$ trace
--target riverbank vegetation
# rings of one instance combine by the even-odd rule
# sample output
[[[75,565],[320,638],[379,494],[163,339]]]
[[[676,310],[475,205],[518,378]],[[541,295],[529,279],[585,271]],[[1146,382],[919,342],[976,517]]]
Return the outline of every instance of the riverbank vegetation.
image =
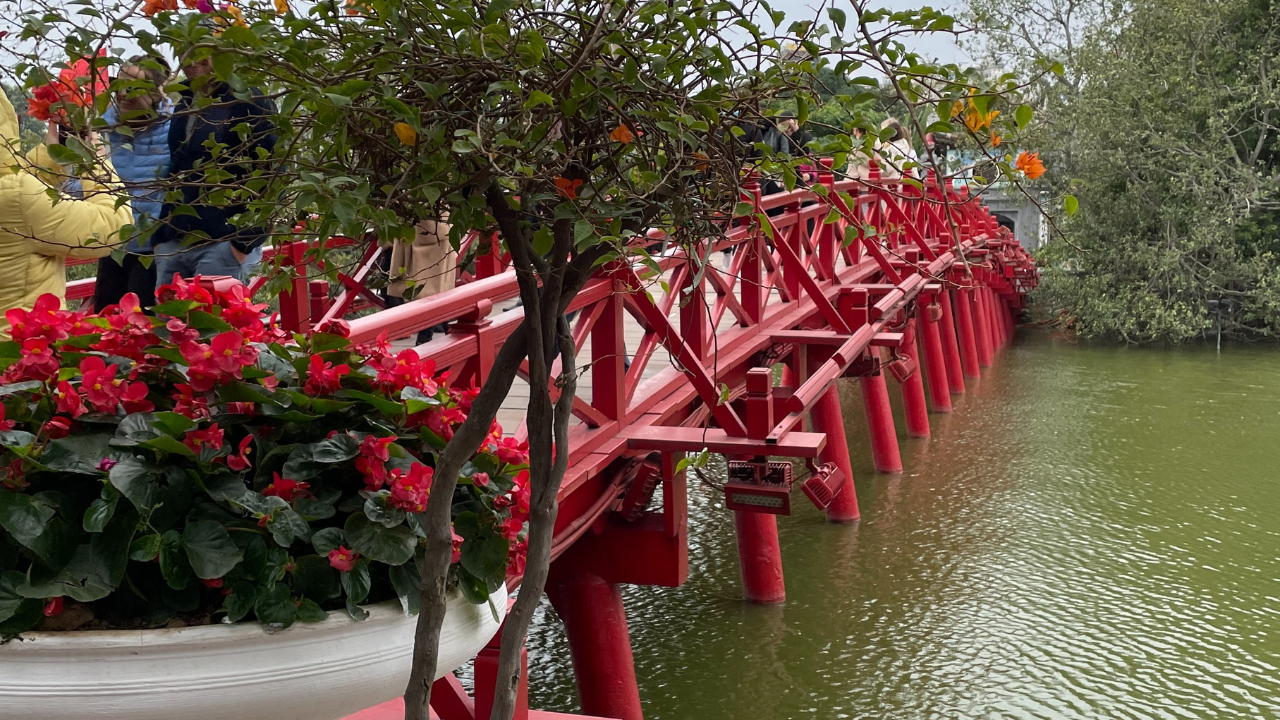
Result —
[[[1045,274],[1037,302],[1082,336],[1133,342],[1182,342],[1215,335],[1219,322],[1224,336],[1255,340],[1280,338],[1280,145],[1280,87],[1276,77],[1280,48],[1276,7],[1267,0],[1230,0],[1208,4],[1191,0],[1142,0],[1122,4],[1098,0],[1024,0],[1010,4],[973,0],[973,18],[989,29],[972,46],[994,62],[1019,64],[1045,54],[1064,63],[1066,73],[1042,80],[1035,134],[1056,189],[1079,197],[1080,211],[1062,225],[1063,232],[1038,253]]]

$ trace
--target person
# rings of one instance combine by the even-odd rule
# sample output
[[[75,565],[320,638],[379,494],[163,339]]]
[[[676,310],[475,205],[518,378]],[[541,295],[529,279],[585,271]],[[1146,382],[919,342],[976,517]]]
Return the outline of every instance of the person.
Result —
[[[845,175],[847,179],[864,180],[869,179],[870,171],[870,162],[863,145],[866,132],[861,126],[855,126],[853,130],[853,147],[850,151],[848,165]]]
[[[165,201],[154,240],[158,285],[169,283],[175,274],[185,278],[221,275],[244,281],[260,261],[268,231],[264,228],[237,228],[231,220],[246,210],[245,204],[218,202],[202,197],[205,184],[205,164],[230,172],[232,179],[218,182],[222,187],[249,177],[259,159],[259,149],[271,154],[276,142],[273,120],[276,113],[275,104],[254,88],[247,99],[238,98],[227,84],[214,79],[211,58],[187,59],[182,68],[188,82],[174,110],[169,127],[170,187],[181,195],[181,202]],[[216,159],[211,144],[223,146]],[[242,126],[249,128],[245,137],[239,132]],[[177,211],[184,206],[192,211]]]
[[[908,137],[907,132],[899,120],[891,117],[885,119],[880,126],[882,130],[890,130],[889,140],[880,142],[877,149],[880,159],[881,178],[885,180],[896,180],[911,171],[904,166],[908,163],[917,163],[917,157]]]
[[[86,136],[89,145],[96,148],[105,168],[104,176],[96,179],[89,174],[79,179],[84,198],[76,199],[63,195],[56,199],[49,197],[49,185],[38,177],[30,159],[19,160],[20,129],[16,112],[5,95],[0,92],[0,336],[9,336],[9,323],[3,313],[15,308],[30,310],[43,294],[53,294],[65,303],[67,258],[98,258],[108,254],[120,241],[120,232],[134,220],[128,201],[117,206],[119,182],[111,170],[105,145],[91,134]]]
[[[127,242],[123,259],[105,257],[99,260],[93,307],[98,311],[118,302],[127,293],[135,293],[144,309],[155,304],[154,292],[157,285],[156,265],[141,258],[152,253],[149,235],[162,210],[164,191],[160,181],[168,174],[169,158],[168,141],[172,104],[163,91],[171,73],[164,59],[139,55],[129,59],[120,70],[119,78],[144,83],[146,87],[121,89],[102,118],[112,128],[105,134],[110,148],[112,165],[130,193],[135,227]]]
[[[417,225],[412,245],[398,240],[392,244],[387,267],[390,281],[385,292],[389,307],[394,307],[412,299],[423,299],[446,291],[455,287],[457,274],[457,254],[450,241],[451,226],[445,222],[426,219]],[[434,333],[447,331],[443,323],[420,331],[415,342],[419,344],[430,342]]]

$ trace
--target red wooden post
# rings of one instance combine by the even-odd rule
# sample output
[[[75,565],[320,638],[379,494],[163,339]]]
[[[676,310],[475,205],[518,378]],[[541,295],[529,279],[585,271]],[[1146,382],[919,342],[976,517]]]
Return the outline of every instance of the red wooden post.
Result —
[[[961,358],[953,309],[951,291],[944,287],[938,298],[942,308],[942,318],[939,324],[949,387],[951,394],[962,394],[966,392]]]
[[[914,329],[917,320],[911,319],[900,350],[901,354],[912,360],[916,370],[900,384],[906,418],[908,436],[915,438],[926,438],[930,436],[927,407],[920,368],[920,354],[916,341]]]
[[[834,522],[853,522],[861,519],[855,487],[854,477],[837,385],[834,381],[813,407],[810,414],[814,432],[826,433],[826,444],[818,459],[823,463],[834,463],[845,476],[845,484],[827,509],[828,520]]]
[[[626,351],[624,337],[624,302],[621,283],[616,280],[612,283],[613,293],[601,301],[603,308],[601,315],[591,331],[592,355],[592,405],[610,419],[622,419],[626,412],[625,366]]]
[[[751,323],[760,323],[767,296],[762,268],[762,254],[764,246],[763,230],[757,228],[746,240],[739,245],[738,252],[743,253],[741,270],[740,295],[741,305]],[[761,196],[758,175],[753,173],[744,184],[743,189],[749,196],[754,205],[758,210]]]
[[[290,332],[306,332],[310,326],[310,300],[306,276],[306,269],[303,261],[307,246],[305,242],[291,242],[280,249],[285,258],[283,264],[292,277],[289,289],[281,293],[279,298],[281,327]]]
[[[941,306],[938,300],[938,294],[931,293],[925,296],[926,306],[920,310],[919,322],[923,336],[923,357],[925,362],[930,400],[935,412],[952,412],[952,406],[948,384],[948,375],[944,357],[939,323],[942,318]]]
[[[903,470],[890,402],[883,372],[861,377],[859,381],[862,394],[872,448],[873,460],[878,472],[885,473],[899,473]]]
[[[579,692],[581,709],[585,714],[624,720],[643,720],[625,611],[618,586],[607,582],[594,574],[574,570],[568,576],[548,585],[548,596],[565,626]]]
[[[494,276],[502,272],[501,261],[501,248],[496,232],[476,238],[479,245],[476,257],[476,278],[481,279]]]
[[[973,325],[975,335],[979,366],[985,368],[991,366],[992,358],[992,348],[984,300],[984,289],[975,277],[973,281],[977,285],[971,292]]]
[[[701,360],[708,357],[713,348],[713,331],[710,325],[709,309],[706,302],[705,287],[706,279],[704,273],[697,273],[690,266],[688,276],[689,295],[681,300],[682,304],[679,311],[681,334],[693,353]],[[679,293],[685,289],[672,286],[669,291]]]
[[[739,556],[743,579],[744,596],[750,602],[762,604],[775,604],[785,601],[782,561],[775,515],[734,510],[735,524]],[[747,372],[746,385],[747,394],[745,399],[748,436],[763,440],[773,428],[772,373],[771,368],[753,368]],[[783,384],[789,383],[788,372],[784,370]]]
[[[734,511],[735,526],[740,564],[743,577],[743,588],[745,599],[750,602],[760,604],[779,604],[785,601],[785,587],[776,519],[776,515],[756,512]]]
[[[970,289],[962,288],[955,291],[954,296],[963,371],[964,378],[976,379],[980,377],[980,363],[977,345],[977,338],[973,315],[973,306]]]

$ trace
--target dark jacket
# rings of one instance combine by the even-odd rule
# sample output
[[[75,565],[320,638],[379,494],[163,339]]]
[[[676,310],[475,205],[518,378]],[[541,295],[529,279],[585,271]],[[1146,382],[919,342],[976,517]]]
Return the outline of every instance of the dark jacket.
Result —
[[[211,137],[216,144],[225,146],[216,162],[233,176],[223,184],[231,184],[250,175],[255,167],[264,167],[256,148],[271,152],[277,140],[271,118],[277,113],[274,103],[254,89],[250,100],[239,100],[225,84],[219,84],[211,92],[212,104],[194,110],[194,94],[189,90],[183,92],[169,124],[170,181],[182,194],[182,204],[189,205],[195,214],[173,212],[178,203],[166,202],[162,211],[162,226],[156,233],[156,243],[166,240],[186,240],[195,244],[206,239],[212,241],[229,241],[239,251],[247,253],[265,242],[267,230],[260,228],[236,228],[229,220],[246,209],[244,205],[229,205],[203,199],[205,176],[202,166],[214,161],[212,150],[206,145]],[[244,139],[235,129],[242,124],[250,129]],[[237,158],[246,162],[234,163]]]

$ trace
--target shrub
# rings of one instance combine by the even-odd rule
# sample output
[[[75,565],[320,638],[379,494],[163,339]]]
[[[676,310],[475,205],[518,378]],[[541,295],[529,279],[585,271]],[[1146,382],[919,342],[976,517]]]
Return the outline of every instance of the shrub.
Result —
[[[417,612],[419,574],[414,560],[424,544],[420,516],[430,492],[435,455],[465,418],[477,390],[449,387],[446,376],[410,349],[393,355],[385,340],[355,347],[342,333],[287,337],[239,285],[215,289],[177,279],[160,289],[155,317],[144,314],[132,294],[97,316],[60,309],[56,297],[44,295],[31,311],[9,310],[13,341],[0,343],[0,441],[4,471],[0,484],[0,635],[29,631],[63,610],[65,597],[91,609],[95,627],[144,627],[162,624],[176,616],[186,622],[257,620],[275,626],[325,619],[327,610],[341,608],[362,619],[362,604],[399,598],[407,614]],[[528,501],[527,452],[496,425],[463,470],[453,497],[454,553],[450,579],[472,603],[483,603],[503,581],[510,564],[522,570]]]

